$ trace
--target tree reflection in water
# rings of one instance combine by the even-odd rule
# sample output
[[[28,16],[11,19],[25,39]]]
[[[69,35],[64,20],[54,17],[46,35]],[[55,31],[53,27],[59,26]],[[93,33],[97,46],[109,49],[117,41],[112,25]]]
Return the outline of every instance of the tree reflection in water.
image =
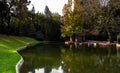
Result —
[[[20,52],[19,52],[23,58],[24,60],[24,62],[20,68],[19,73],[118,73],[120,72],[119,67],[120,69],[120,54],[119,56],[118,52],[115,47],[104,47],[106,48],[100,47],[95,47],[95,48],[91,46],[88,47],[84,46],[78,46],[76,49],[73,45],[72,47],[66,46],[62,44],[56,43],[52,44],[40,44],[33,47],[28,47],[27,49]]]

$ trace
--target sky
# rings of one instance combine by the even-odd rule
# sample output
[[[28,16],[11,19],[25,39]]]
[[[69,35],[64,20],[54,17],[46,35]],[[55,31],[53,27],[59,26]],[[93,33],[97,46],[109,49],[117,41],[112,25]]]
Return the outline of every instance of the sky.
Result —
[[[52,13],[58,12],[61,16],[62,14],[62,9],[65,3],[67,3],[68,0],[31,0],[31,3],[29,7],[28,5],[29,11],[32,7],[33,4],[35,8],[35,11],[38,12],[38,11],[44,13],[45,6],[47,5]]]

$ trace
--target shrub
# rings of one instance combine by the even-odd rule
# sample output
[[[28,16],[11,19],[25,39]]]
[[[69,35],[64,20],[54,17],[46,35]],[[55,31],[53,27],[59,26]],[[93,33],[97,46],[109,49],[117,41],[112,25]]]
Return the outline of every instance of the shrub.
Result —
[[[119,43],[120,45],[120,34],[118,34],[117,37],[117,43]]]

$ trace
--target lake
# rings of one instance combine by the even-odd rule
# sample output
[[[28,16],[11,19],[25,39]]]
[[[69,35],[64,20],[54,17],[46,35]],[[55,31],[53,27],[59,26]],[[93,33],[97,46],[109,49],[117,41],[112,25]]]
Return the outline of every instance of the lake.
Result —
[[[21,62],[22,62],[20,66],[19,65],[18,73],[120,73],[120,51],[118,48],[117,50],[115,46],[109,46],[105,47],[97,46],[96,47],[92,46],[79,46],[75,47],[74,45],[71,46],[62,44],[62,43],[42,43],[32,46],[25,47],[27,48],[18,52],[21,56],[22,57]]]

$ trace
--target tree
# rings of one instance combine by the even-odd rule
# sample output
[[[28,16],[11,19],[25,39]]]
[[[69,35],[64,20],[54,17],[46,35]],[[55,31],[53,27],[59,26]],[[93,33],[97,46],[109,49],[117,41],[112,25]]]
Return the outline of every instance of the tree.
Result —
[[[21,32],[23,33],[22,29],[23,31],[24,29],[23,28],[24,26],[26,30],[26,25],[25,25],[27,22],[27,12],[26,14],[27,10],[27,5],[31,2],[29,2],[26,0],[1,0],[0,3],[1,8],[0,9],[1,13],[0,11],[0,22],[1,26],[0,24],[1,28],[0,29],[1,33],[7,34],[7,35],[15,33],[14,32],[13,30],[13,26],[14,24],[10,24],[14,22],[10,22],[15,20],[18,19],[20,20],[18,24],[15,24],[19,26],[17,27],[19,28],[14,31],[19,31],[16,33],[20,34],[18,33]],[[26,34],[26,31],[25,32]]]
[[[51,32],[52,36],[52,39],[55,40],[59,40],[60,38],[60,33],[61,35],[60,31],[60,27],[61,23],[60,21],[61,17],[58,13],[52,13],[52,24],[51,22],[52,26],[51,24],[52,28],[52,34]]]
[[[119,15],[118,13],[116,18],[114,15],[116,14],[116,10],[120,11],[119,10],[120,6],[120,2],[113,0],[108,1],[110,0],[98,0],[100,1],[94,0],[86,0],[85,2],[84,0],[82,6],[83,10],[82,8],[82,13],[80,13],[84,16],[80,18],[84,21],[80,21],[85,25],[83,26],[86,30],[86,28],[89,29],[90,33],[94,34],[101,35],[100,31],[101,32],[105,33],[103,34],[104,36],[107,35],[109,40],[110,41],[111,41],[113,33],[116,33],[116,31],[119,31],[118,28],[115,27],[119,27]],[[87,26],[89,27],[86,27]]]
[[[34,19],[36,33],[36,39],[40,40],[44,40],[45,39],[44,36],[45,28],[44,30],[45,20],[45,15],[41,13],[40,14],[39,12],[35,14],[35,21]]]
[[[117,9],[119,12],[120,8],[120,1],[111,0],[109,1],[108,1],[107,5],[101,6],[100,17],[99,15],[101,23],[100,24],[101,29],[102,31],[103,29],[104,33],[105,31],[108,36],[108,40],[111,42],[112,41],[113,33],[114,32],[118,31],[118,26],[119,28],[120,26],[119,27],[120,22],[119,23],[120,19],[119,14],[116,14]],[[102,3],[106,4],[104,2],[106,1],[102,2]]]
[[[70,4],[65,4],[62,10],[64,16],[62,17],[62,21],[63,25],[61,27],[61,34],[62,32],[61,36],[64,37],[68,36],[69,37],[70,35],[70,41],[72,41],[72,35],[71,31],[72,27],[70,23],[71,20],[72,22],[70,15],[72,12],[70,9],[72,7],[68,5]],[[69,3],[69,2],[68,1],[68,3]]]
[[[19,21],[19,19],[17,17],[11,16],[10,22],[10,26],[9,33],[11,35],[17,35],[18,32],[17,32]]]
[[[98,34],[99,31],[97,30],[98,18],[100,10],[100,4],[98,0],[82,0],[81,3],[80,7],[78,8],[81,8],[81,14],[80,12],[81,21],[80,19],[81,28],[80,32],[82,35],[82,39],[85,40],[86,36],[87,34],[87,36],[91,34],[94,35]]]
[[[16,0],[8,0],[10,1],[6,0],[1,0],[0,2],[1,8],[0,9],[1,13],[0,11],[1,22],[1,26],[2,28],[0,29],[4,29],[2,31],[3,33],[7,33],[9,36],[10,33],[11,28],[10,30],[10,28],[11,24],[10,26],[10,21],[12,16],[15,16],[14,12],[16,8],[15,9],[16,4]]]
[[[26,24],[28,21],[27,14],[28,8],[27,10],[27,5],[29,5],[30,1],[24,0],[18,0],[17,3],[16,10],[16,14],[17,16],[20,20],[18,26],[18,35],[26,35],[27,31],[26,33],[27,29],[27,24]]]
[[[59,39],[60,31],[59,32],[60,28],[60,23],[61,25],[60,21],[60,17],[62,17],[57,13],[53,13],[49,10],[48,6],[45,6],[45,12],[44,10],[45,18],[44,30],[45,34],[44,32],[45,36],[45,39],[48,40],[54,40],[54,41]]]
[[[6,16],[8,15],[6,13],[8,9],[8,5],[6,4],[6,2],[3,1],[0,1],[0,33],[4,33],[6,31],[4,30],[5,29]],[[3,29],[4,28],[4,29]]]
[[[47,18],[51,17],[51,12],[48,7],[49,6],[45,6],[45,10],[44,11],[45,15]]]
[[[35,36],[35,34],[37,31],[36,26],[37,28],[36,24],[37,24],[35,20],[36,16],[34,15],[36,15],[34,5],[30,11],[26,11],[26,15],[27,21],[26,25],[27,31],[26,32],[28,36]]]
[[[79,26],[79,19],[80,17],[79,12],[75,11],[76,10],[72,11],[72,0],[68,0],[68,4],[65,4],[62,11],[63,11],[63,12],[64,17],[63,15],[62,20],[63,25],[61,27],[61,34],[62,32],[61,36],[64,37],[70,37],[70,41],[72,42],[75,41],[75,35],[77,32],[79,28],[78,24]]]
[[[112,40],[116,38],[117,34],[120,33],[120,28],[119,30],[120,26],[120,0],[116,1],[114,0],[110,0],[109,5],[110,3],[111,11],[110,9],[111,13],[112,17],[111,15],[112,19],[113,20],[109,23],[112,25],[112,30],[111,28],[112,33],[111,37],[112,35]],[[114,31],[115,34],[113,34]],[[116,35],[116,36],[115,37],[115,35]]]
[[[48,7],[49,6],[45,6],[44,14],[45,14],[46,19],[45,20],[46,22],[44,26],[45,30],[45,36],[46,40],[49,40],[50,39],[49,36],[51,32],[50,27],[51,29],[49,22],[50,24],[51,18],[51,12]]]

